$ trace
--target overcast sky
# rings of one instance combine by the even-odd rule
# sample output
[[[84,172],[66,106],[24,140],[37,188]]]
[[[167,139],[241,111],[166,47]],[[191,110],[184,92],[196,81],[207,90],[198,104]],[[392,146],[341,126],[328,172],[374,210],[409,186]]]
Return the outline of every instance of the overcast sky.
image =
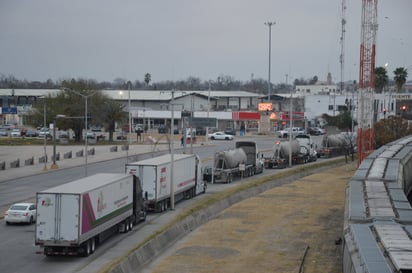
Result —
[[[116,78],[144,81],[144,73],[151,73],[153,82],[168,80],[177,81],[192,76],[205,80],[216,80],[219,75],[229,75],[242,82],[254,78],[268,79],[269,29],[263,22],[273,21],[272,34],[271,83],[281,83],[302,77],[306,79],[317,75],[320,80],[326,80],[327,73],[331,72],[334,81],[340,81],[341,0],[65,0],[0,0],[0,75],[12,75],[20,79],[44,81],[48,79],[86,78],[101,81],[112,81]],[[383,66],[388,63],[389,77],[393,77],[392,71],[397,67],[406,67],[412,76],[412,0],[378,0],[378,25],[376,66]],[[361,0],[346,0],[345,79],[358,79],[359,56],[361,25]]]

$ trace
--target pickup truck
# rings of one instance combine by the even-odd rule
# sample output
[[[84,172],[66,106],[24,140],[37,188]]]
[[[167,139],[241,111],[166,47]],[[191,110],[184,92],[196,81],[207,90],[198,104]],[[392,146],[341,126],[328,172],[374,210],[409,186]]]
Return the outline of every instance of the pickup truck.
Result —
[[[281,138],[285,138],[289,137],[289,133],[291,130],[291,128],[284,128],[284,129],[277,131],[276,134]],[[300,127],[292,127],[292,136],[300,135],[305,134],[305,129]]]

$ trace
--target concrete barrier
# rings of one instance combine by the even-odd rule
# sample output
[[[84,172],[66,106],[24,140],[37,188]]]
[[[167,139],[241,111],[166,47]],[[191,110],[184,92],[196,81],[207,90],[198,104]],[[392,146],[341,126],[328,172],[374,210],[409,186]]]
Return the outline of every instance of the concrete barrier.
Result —
[[[60,153],[58,153],[60,152],[56,153],[56,159],[55,160],[58,161],[60,160]],[[52,157],[52,161],[54,161],[54,157],[53,155]]]
[[[70,152],[65,153],[63,156],[64,159],[68,159],[72,158],[72,151],[68,151]]]
[[[10,162],[10,168],[19,168],[20,166],[20,159],[17,159],[17,160]]]
[[[122,152],[123,151],[129,150],[129,145],[125,144],[127,145],[122,145],[121,148]]]
[[[76,157],[83,157],[84,156],[84,152],[85,151],[81,150],[77,152],[76,153]]]
[[[34,158],[32,158],[34,157],[30,158],[26,160],[25,161],[25,166],[34,165]]]
[[[48,156],[43,156],[39,158],[38,161],[40,163],[47,163],[48,162],[47,157]]]

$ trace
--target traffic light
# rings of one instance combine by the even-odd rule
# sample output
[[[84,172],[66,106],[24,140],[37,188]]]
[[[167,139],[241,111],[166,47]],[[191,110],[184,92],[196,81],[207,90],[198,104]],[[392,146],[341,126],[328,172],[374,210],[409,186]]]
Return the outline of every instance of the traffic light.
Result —
[[[408,109],[407,108],[406,105],[402,105],[401,109],[403,113],[404,112]]]

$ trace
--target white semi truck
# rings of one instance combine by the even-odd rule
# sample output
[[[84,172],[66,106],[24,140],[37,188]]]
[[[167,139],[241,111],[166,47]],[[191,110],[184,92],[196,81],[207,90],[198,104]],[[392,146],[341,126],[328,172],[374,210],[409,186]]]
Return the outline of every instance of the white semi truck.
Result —
[[[76,255],[87,256],[94,252],[96,245],[102,242],[111,232],[126,232],[132,229],[135,223],[146,219],[146,210],[143,203],[141,183],[136,176],[122,174],[102,173],[87,177],[55,187],[36,193],[37,211],[37,218],[35,230],[35,244],[40,246],[46,256],[57,255]]]
[[[207,185],[203,179],[202,168],[200,159],[197,155],[189,154],[173,154],[173,182],[171,178],[172,162],[172,154],[167,154],[161,156],[131,163],[126,164],[126,173],[136,175],[142,181],[143,193],[147,209],[152,211],[161,212],[167,210],[171,203],[171,193],[172,189],[174,204],[183,199],[188,199],[206,191]]]

